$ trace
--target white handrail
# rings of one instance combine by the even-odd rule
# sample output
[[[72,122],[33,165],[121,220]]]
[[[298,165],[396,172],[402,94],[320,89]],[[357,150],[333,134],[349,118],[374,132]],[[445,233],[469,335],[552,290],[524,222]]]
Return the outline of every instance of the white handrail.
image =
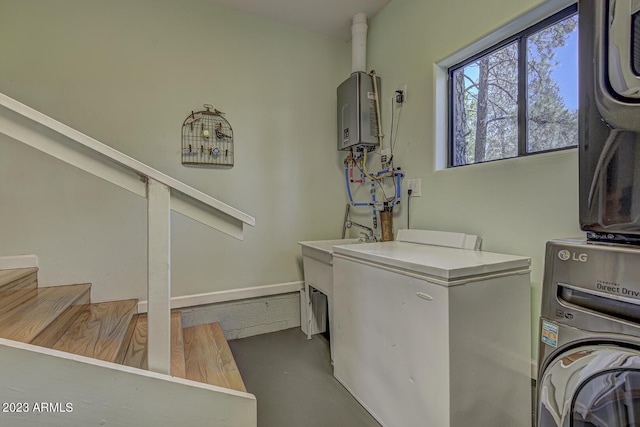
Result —
[[[68,126],[5,95],[0,93],[0,131],[12,138],[141,196],[147,198],[148,280],[147,288],[148,308],[148,365],[150,369],[162,373],[170,373],[170,297],[171,293],[170,272],[170,210],[175,211],[238,239],[243,240],[244,225],[256,226],[254,218],[142,163]]]
[[[204,193],[177,180],[94,139],[18,101],[0,93],[0,105],[32,121],[42,125],[101,155],[139,175],[153,179],[186,196],[201,202],[250,226],[255,226],[255,219],[248,215]],[[41,150],[56,157],[56,154]],[[0,132],[4,133],[1,127]],[[92,172],[83,168],[88,172]]]

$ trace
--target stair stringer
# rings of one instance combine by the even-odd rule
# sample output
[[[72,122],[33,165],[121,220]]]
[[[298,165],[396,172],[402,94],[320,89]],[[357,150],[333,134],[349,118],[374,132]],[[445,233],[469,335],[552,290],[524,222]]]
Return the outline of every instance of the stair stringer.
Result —
[[[30,405],[30,412],[16,413],[2,413],[3,425],[22,425],[58,427],[96,425],[128,425],[155,427],[159,425],[232,427],[257,427],[257,403],[254,395],[157,373],[0,338],[0,379],[0,401],[5,402],[22,402]],[[47,413],[33,413],[34,403],[59,403],[58,411]],[[70,403],[72,411],[67,410]]]

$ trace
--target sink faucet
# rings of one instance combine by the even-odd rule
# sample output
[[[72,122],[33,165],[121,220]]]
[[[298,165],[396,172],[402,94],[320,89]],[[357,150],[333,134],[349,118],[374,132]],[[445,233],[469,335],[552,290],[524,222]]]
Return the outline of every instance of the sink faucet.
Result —
[[[364,241],[367,242],[374,242],[377,240],[374,234],[374,230],[370,228],[361,224],[349,220],[345,221],[345,228],[351,228],[352,226],[356,226],[363,229],[367,231],[368,234],[362,233],[364,236]]]

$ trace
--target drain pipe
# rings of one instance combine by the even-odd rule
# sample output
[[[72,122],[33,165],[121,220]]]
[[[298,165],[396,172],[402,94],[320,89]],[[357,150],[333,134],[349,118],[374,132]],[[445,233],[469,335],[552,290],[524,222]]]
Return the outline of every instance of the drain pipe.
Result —
[[[352,73],[360,71],[362,72],[366,72],[366,56],[367,32],[368,28],[367,21],[367,15],[364,13],[357,13],[353,18],[351,30],[352,30]]]
[[[342,235],[341,239],[345,239],[346,235],[347,224],[349,217],[350,207],[351,205],[350,204],[346,204],[345,213],[343,222]]]

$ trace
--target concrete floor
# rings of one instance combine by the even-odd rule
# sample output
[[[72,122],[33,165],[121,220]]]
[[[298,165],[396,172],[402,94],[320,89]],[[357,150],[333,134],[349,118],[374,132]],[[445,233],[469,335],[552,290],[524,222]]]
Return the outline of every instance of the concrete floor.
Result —
[[[379,427],[378,423],[368,413],[332,375],[332,368],[330,364],[329,342],[321,335],[315,335],[309,341],[298,327],[273,333],[229,341],[230,346],[248,391],[256,396],[258,408],[258,427]]]
[[[273,333],[229,341],[230,346],[248,391],[256,396],[258,404],[258,427],[381,427],[332,375],[330,361],[329,344],[326,338],[321,335],[315,335],[309,341],[298,327]],[[532,381],[532,426],[535,426],[535,382]]]

